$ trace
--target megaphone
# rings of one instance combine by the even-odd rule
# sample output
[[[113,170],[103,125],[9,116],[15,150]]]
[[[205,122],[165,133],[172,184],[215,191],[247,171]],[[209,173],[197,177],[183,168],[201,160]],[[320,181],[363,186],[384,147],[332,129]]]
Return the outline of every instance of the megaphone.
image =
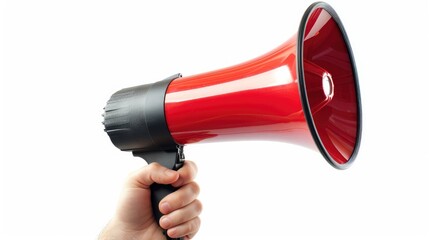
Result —
[[[241,140],[258,140],[279,141],[296,144],[320,151],[323,157],[334,167],[340,169],[347,169],[356,157],[359,147],[361,135],[361,105],[358,78],[352,51],[344,27],[334,9],[326,3],[318,2],[312,4],[304,13],[297,33],[282,45],[267,53],[250,61],[222,69],[186,77],[177,74],[159,82],[123,89],[113,94],[105,107],[104,120],[105,130],[115,146],[122,150],[132,151],[134,155],[142,157],[149,162],[157,162],[172,169],[179,169],[183,161],[183,145],[195,143]],[[167,194],[175,190],[164,186],[154,186],[153,190],[158,199],[152,199],[154,206]],[[158,210],[154,207],[158,220],[161,216]]]

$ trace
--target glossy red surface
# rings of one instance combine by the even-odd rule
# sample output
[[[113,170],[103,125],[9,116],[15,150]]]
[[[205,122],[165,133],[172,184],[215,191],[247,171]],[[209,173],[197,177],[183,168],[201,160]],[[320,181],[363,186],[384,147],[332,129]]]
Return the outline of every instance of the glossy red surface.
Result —
[[[214,71],[176,79],[169,85],[165,100],[165,111],[168,127],[175,141],[180,144],[200,142],[242,140],[264,140],[283,141],[321,150],[327,160],[340,165],[347,162],[353,152],[357,139],[358,112],[355,81],[347,47],[336,23],[326,11],[321,8],[315,8],[309,13],[303,34],[303,39],[297,39],[298,35],[294,36],[282,45],[265,55],[238,65]],[[297,41],[302,41],[302,58],[297,53]],[[302,61],[303,74],[297,74],[297,64]],[[300,91],[300,84],[306,85],[304,90]],[[303,79],[297,79],[301,75]]]
[[[299,96],[296,69],[296,41],[294,36],[292,39],[276,49],[265,55],[242,64],[215,71],[177,79],[172,82],[168,88],[165,103],[166,118],[171,133],[176,142],[183,144],[205,141],[256,140],[275,140],[310,145],[312,141],[303,112]]]
[[[327,104],[322,107],[318,106],[320,103],[320,97],[312,93],[310,88],[312,87],[311,81],[318,80],[318,76],[309,73],[304,65],[305,82],[307,93],[307,97],[311,109],[313,121],[319,137],[325,149],[338,164],[342,164],[346,163],[353,153],[356,144],[358,131],[358,121],[359,123],[355,78],[349,52],[338,25],[327,11],[320,8],[315,10],[309,17],[307,23],[304,36],[303,53],[303,61],[312,63],[324,69],[328,69],[331,76],[333,85],[332,98]]]

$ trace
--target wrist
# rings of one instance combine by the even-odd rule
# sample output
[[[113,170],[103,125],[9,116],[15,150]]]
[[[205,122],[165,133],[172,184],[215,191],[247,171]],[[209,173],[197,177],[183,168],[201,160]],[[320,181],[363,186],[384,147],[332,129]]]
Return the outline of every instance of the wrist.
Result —
[[[113,220],[111,220],[104,228],[100,234],[98,240],[137,240],[137,236],[136,238],[134,231],[128,231],[122,226],[123,225],[118,223]]]
[[[127,224],[124,224],[119,221],[112,219],[106,226],[102,231],[99,236],[98,240],[165,240],[165,236],[163,235],[161,230],[159,226],[155,224],[146,228],[142,230],[131,229]]]

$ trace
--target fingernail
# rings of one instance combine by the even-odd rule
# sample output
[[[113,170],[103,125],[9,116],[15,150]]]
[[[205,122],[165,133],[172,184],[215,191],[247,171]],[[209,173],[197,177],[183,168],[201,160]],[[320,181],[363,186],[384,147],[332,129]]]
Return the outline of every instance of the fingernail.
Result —
[[[163,202],[162,204],[161,202],[160,209],[162,213],[169,213],[171,211],[171,207],[169,203],[167,202]]]
[[[176,238],[177,233],[177,229],[176,227],[174,228],[168,229],[167,234],[168,232],[168,236],[172,238]]]
[[[169,228],[171,222],[169,218],[165,216],[163,216],[160,221],[160,225],[164,228]]]

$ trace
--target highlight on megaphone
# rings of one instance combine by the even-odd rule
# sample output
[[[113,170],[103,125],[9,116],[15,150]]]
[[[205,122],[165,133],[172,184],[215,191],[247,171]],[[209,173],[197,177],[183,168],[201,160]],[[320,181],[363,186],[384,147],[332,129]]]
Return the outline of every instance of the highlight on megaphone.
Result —
[[[142,157],[149,162],[158,162],[172,169],[179,169],[183,160],[183,146],[195,143],[241,140],[258,140],[279,141],[296,144],[320,151],[321,155],[334,167],[340,169],[347,169],[357,156],[360,142],[362,124],[360,95],[357,72],[351,47],[344,28],[337,14],[331,6],[323,2],[318,2],[311,5],[304,13],[297,33],[279,47],[259,57],[240,64],[222,69],[190,76],[182,76],[177,74],[159,82],[123,89],[113,94],[105,107],[104,120],[105,129],[113,144],[123,151],[132,151],[134,155]],[[154,192],[163,191],[164,186],[159,186]]]

